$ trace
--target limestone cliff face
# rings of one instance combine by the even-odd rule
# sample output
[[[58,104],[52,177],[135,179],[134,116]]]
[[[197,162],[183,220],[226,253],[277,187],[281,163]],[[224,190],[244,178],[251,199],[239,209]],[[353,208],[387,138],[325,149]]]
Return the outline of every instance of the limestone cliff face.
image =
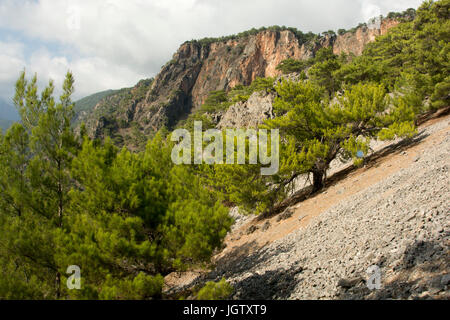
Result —
[[[383,19],[380,24],[380,28],[375,28],[363,27],[359,28],[354,32],[349,32],[344,34],[337,37],[333,43],[333,52],[338,55],[344,52],[347,53],[352,53],[356,55],[361,55],[365,46],[369,43],[374,41],[376,37],[382,35],[386,34],[389,29],[395,26],[399,23],[397,20],[389,19]]]
[[[322,47],[333,47],[333,51],[337,54],[344,52],[360,55],[366,44],[374,40],[376,36],[386,33],[389,28],[396,25],[397,21],[385,19],[379,29],[371,29],[367,27],[361,27],[352,32],[337,36],[325,36],[317,38],[302,44],[295,34],[289,30],[281,31],[266,30],[252,35],[231,40],[208,43],[203,43],[194,41],[184,43],[173,56],[172,60],[163,67],[143,96],[138,99],[129,96],[122,100],[116,101],[116,105],[121,105],[120,110],[115,110],[113,118],[121,118],[121,127],[116,129],[115,134],[127,133],[131,125],[145,135],[149,135],[163,126],[174,127],[178,121],[188,116],[191,111],[201,106],[210,92],[216,90],[228,90],[238,84],[248,85],[257,77],[272,77],[281,75],[276,67],[283,60],[288,58],[301,59],[307,59],[314,56],[315,52]],[[109,101],[118,99],[110,98],[99,103],[96,107],[95,119],[90,119],[91,126],[88,126],[88,132],[93,136],[99,137],[105,122],[101,110],[108,112],[115,107],[110,105]],[[109,120],[109,131],[114,131],[114,127]]]
[[[239,84],[248,85],[257,77],[270,77],[278,75],[277,66],[281,61],[288,58],[303,59],[313,56],[313,50],[307,48],[303,43],[303,46],[291,31],[264,31],[253,36],[243,39],[211,44],[208,57],[204,62],[192,91],[193,103],[193,107],[200,107],[210,91],[217,90],[227,90]]]
[[[239,102],[229,107],[225,113],[221,115],[220,120],[217,125],[217,129],[236,128],[256,128],[268,118],[273,118],[273,102],[275,97],[274,93],[254,92],[246,102]]]
[[[136,108],[135,119],[142,125],[146,132],[158,130],[162,125],[171,127],[184,115],[190,112],[192,95],[192,89],[196,83],[197,77],[202,68],[203,61],[207,58],[209,49],[194,43],[188,43],[181,46],[179,50],[175,53],[172,60],[164,66],[160,72],[156,77],[142,104]]]
[[[271,31],[267,30],[246,38],[213,43],[206,47],[192,49],[194,43],[187,43],[181,46],[179,50],[174,56],[173,61],[188,59],[189,53],[199,59],[198,63],[190,67],[191,80],[196,79],[192,87],[190,81],[186,82],[182,89],[186,93],[192,96],[192,106],[196,108],[202,105],[209,92],[216,90],[227,90],[239,84],[248,85],[257,77],[273,77],[281,74],[276,68],[282,61],[288,58],[299,59],[310,59],[319,48],[332,46],[334,53],[339,54],[343,52],[360,55],[367,44],[375,40],[377,36],[385,34],[390,28],[396,25],[398,21],[385,19],[381,23],[380,28],[374,28],[362,27],[353,32],[333,37],[326,36],[314,41],[301,44],[292,31]],[[173,70],[163,69],[159,76],[166,77],[168,72],[173,76]],[[185,78],[187,69],[183,70],[178,76],[178,81]],[[154,87],[158,89],[158,81],[155,81]],[[189,64],[184,63],[183,66],[189,68]]]

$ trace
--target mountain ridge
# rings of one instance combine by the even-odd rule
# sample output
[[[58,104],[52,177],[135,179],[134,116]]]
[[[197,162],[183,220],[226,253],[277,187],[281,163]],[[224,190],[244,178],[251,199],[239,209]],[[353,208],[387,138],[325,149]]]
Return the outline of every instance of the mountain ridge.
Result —
[[[400,18],[383,18],[378,26],[362,24],[353,30],[336,34],[327,31],[323,36],[305,34],[304,41],[293,28],[264,28],[245,35],[202,40],[186,41],[180,47],[169,62],[165,64],[143,94],[139,83],[130,90],[142,92],[137,96],[130,96],[126,102],[118,98],[114,104],[111,99],[104,98],[96,104],[95,112],[89,111],[79,117],[79,123],[85,122],[88,134],[93,138],[103,138],[109,135],[120,146],[126,146],[132,149],[142,148],[142,141],[163,127],[172,128],[194,111],[199,109],[205,101],[209,93],[219,90],[227,91],[238,85],[250,85],[257,77],[272,77],[282,75],[277,66],[286,59],[306,60],[314,56],[319,49],[331,46],[335,54],[343,54],[360,55],[367,44],[375,40],[377,36],[385,34],[391,28],[401,22]]]
[[[4,99],[0,98],[0,127],[4,130],[8,129],[12,124],[14,122],[19,120],[20,118],[18,113],[14,106],[6,101]]]

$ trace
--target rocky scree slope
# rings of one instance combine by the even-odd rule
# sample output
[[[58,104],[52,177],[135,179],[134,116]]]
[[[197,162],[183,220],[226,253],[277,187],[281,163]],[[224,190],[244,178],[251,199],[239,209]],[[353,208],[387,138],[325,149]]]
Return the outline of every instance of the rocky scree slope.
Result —
[[[450,156],[450,116],[446,115],[421,127],[419,136],[408,143],[397,141],[384,144],[374,143],[374,159],[367,166],[349,174],[312,198],[292,206],[283,213],[273,218],[263,219],[241,216],[236,212],[232,212],[238,221],[228,236],[225,249],[214,258],[216,269],[208,273],[172,275],[170,279],[174,285],[166,293],[185,292],[186,288],[212,280],[217,281],[224,277],[236,288],[232,299],[450,299],[450,180],[449,176]],[[370,291],[366,285],[369,275],[366,270],[375,264],[381,271],[381,289]],[[327,201],[332,204],[324,209],[320,206]],[[338,172],[342,167],[333,168]]]

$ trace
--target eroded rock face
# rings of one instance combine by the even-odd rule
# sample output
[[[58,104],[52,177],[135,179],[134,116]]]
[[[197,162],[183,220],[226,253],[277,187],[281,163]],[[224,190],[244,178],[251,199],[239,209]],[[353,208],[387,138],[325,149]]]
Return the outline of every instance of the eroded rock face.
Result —
[[[217,126],[219,129],[232,128],[255,128],[264,122],[263,121],[269,118],[273,118],[273,109],[272,105],[275,97],[273,93],[267,94],[263,92],[254,92],[246,102],[239,102],[229,107],[227,111],[225,112]]]
[[[279,71],[276,68],[280,62],[288,58],[301,59],[305,59],[313,56],[313,50],[309,49],[305,45],[301,45],[295,35],[289,31],[264,31],[244,39],[230,41],[211,44],[208,59],[204,62],[192,91],[193,103],[194,107],[200,107],[210,92],[216,90],[226,90],[230,89],[238,84],[248,85],[257,77],[272,77],[278,75]]]
[[[248,38],[224,42],[212,43],[209,48],[207,58],[203,63],[192,91],[192,101],[194,109],[201,106],[210,92],[216,90],[228,90],[239,84],[249,85],[257,77],[272,77],[279,76],[280,72],[275,68],[284,60],[288,58],[305,60],[312,57],[319,48],[332,46],[335,54],[350,53],[361,55],[364,48],[368,43],[374,41],[377,36],[386,34],[389,29],[399,23],[395,20],[386,19],[381,22],[380,29],[364,27],[358,28],[355,33],[349,32],[343,35],[332,37],[326,36],[321,38],[316,42],[301,44],[294,34],[288,30],[279,32],[266,30]]]
[[[191,91],[196,82],[199,72],[201,71],[203,62],[208,55],[208,48],[195,43],[186,43],[175,53],[172,60],[163,67],[161,71],[156,77],[151,88],[148,92],[145,100],[136,110],[136,120],[145,123],[144,129],[149,130],[157,130],[163,125],[171,127],[182,117],[191,111]]]
[[[342,53],[351,53],[357,56],[362,54],[365,46],[369,43],[374,41],[378,36],[386,34],[389,29],[395,26],[399,23],[397,20],[387,19],[381,20],[380,28],[376,28],[362,27],[357,29],[354,33],[350,32],[346,33],[337,37],[333,44],[333,52],[338,55]]]
[[[396,25],[398,21],[385,19],[379,29],[359,28],[354,33],[350,32],[340,36],[324,36],[306,43],[301,43],[294,33],[288,30],[282,31],[265,30],[253,35],[233,40],[203,44],[194,41],[184,43],[173,56],[172,60],[164,66],[144,94],[136,87],[130,89],[129,94],[122,96],[112,96],[99,103],[91,114],[85,115],[88,132],[92,137],[101,137],[101,131],[107,126],[110,133],[124,137],[136,128],[147,137],[165,125],[170,129],[194,110],[202,105],[210,92],[217,90],[228,90],[239,84],[248,85],[257,77],[278,77],[280,73],[276,68],[280,62],[288,58],[305,59],[313,57],[316,51],[323,47],[333,47],[333,51],[337,54],[344,52],[360,55],[365,45],[374,40],[376,36],[385,34],[389,28]],[[271,103],[273,96],[264,97],[254,94],[247,102],[234,105],[225,113],[220,121],[219,126],[246,127],[256,126],[271,114]],[[107,124],[101,117],[109,119]]]

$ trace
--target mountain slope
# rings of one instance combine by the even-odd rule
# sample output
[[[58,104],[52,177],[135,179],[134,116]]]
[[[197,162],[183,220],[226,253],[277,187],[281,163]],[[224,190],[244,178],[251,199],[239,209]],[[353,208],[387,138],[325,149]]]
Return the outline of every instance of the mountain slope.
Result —
[[[238,244],[229,243],[228,258],[220,259],[221,265],[242,248],[254,248],[255,252],[234,262],[236,266],[226,270],[226,266],[220,269],[237,284],[236,297],[241,299],[270,298],[307,299],[334,298],[348,299],[425,298],[429,296],[448,298],[448,277],[444,278],[450,267],[450,221],[448,215],[450,207],[450,192],[448,178],[450,143],[449,116],[422,127],[422,133],[415,142],[405,146],[392,144],[390,153],[332,185],[317,196],[293,207],[293,216],[281,222],[276,222],[276,218],[269,220],[271,225],[265,232],[261,228],[267,221],[259,222],[260,229]],[[370,291],[365,284],[369,276],[365,271],[372,265],[379,265],[382,273],[382,286],[380,290]],[[257,238],[259,243],[267,239],[271,244],[261,249],[251,240]],[[279,233],[282,226],[292,229],[292,233]],[[271,282],[270,290],[261,286]],[[248,272],[256,275],[247,277]],[[273,284],[270,279],[277,279]],[[245,266],[245,273],[241,268]]]
[[[173,128],[181,120],[186,118],[193,110],[197,110],[205,101],[210,92],[220,90],[227,91],[239,84],[248,85],[258,77],[271,77],[281,75],[276,68],[280,62],[288,58],[303,60],[313,57],[316,51],[324,47],[332,47],[335,54],[348,53],[359,55],[366,44],[374,40],[376,36],[386,33],[389,28],[398,24],[397,20],[383,19],[378,27],[369,28],[365,25],[339,35],[328,33],[322,35],[304,34],[292,28],[271,27],[224,38],[185,42],[178,50],[170,61],[165,65],[144,94],[143,89],[139,91],[139,97],[131,97],[123,98],[115,96],[102,100],[93,111],[80,118],[86,122],[89,135],[98,138],[105,136],[104,128],[108,127],[106,134],[114,136],[122,144],[132,126],[146,138],[162,127]],[[114,117],[120,119],[130,119],[121,127],[109,119],[113,109]]]
[[[11,120],[0,119],[0,128],[4,130],[4,131],[8,129],[14,122],[15,121]]]
[[[408,143],[396,141],[388,143],[376,143],[372,154],[365,167],[356,170],[340,165],[334,167],[335,176],[330,176],[330,183],[321,193],[291,206],[283,214],[269,218],[238,216],[238,223],[227,237],[225,249],[215,257],[214,264],[217,268],[209,273],[173,274],[167,277],[167,294],[182,292],[196,284],[225,277],[235,288],[234,299],[424,299],[429,298],[448,299],[450,279],[450,220],[448,214],[450,207],[450,192],[448,179],[450,144],[450,118],[447,107],[446,115],[426,123],[420,127],[420,135]],[[373,265],[379,266],[381,273],[381,289],[370,291],[366,284],[370,276],[366,270]]]
[[[85,106],[85,110],[78,113],[77,118],[78,124],[85,123],[88,133],[95,138],[103,138],[107,136],[113,139],[116,145],[121,146],[125,144],[131,149],[136,148],[140,148],[145,143],[139,125],[134,116],[137,106],[141,104],[145,97],[154,79],[141,80],[136,86],[129,88],[125,88],[118,90],[103,93],[99,95],[87,97],[89,104],[84,101],[78,108]],[[99,101],[94,105],[89,101],[94,101]]]
[[[4,99],[0,98],[0,127],[4,130],[6,130],[14,121],[18,121],[20,118],[18,113],[16,109],[9,103],[4,100]]]
[[[77,114],[84,111],[87,112],[91,111],[101,100],[107,97],[117,93],[119,90],[107,90],[105,91],[99,92],[88,96],[81,99],[75,102],[75,106],[74,110]]]
[[[0,99],[0,119],[11,120],[16,121],[20,119],[17,111],[14,106],[10,103],[1,98]]]

